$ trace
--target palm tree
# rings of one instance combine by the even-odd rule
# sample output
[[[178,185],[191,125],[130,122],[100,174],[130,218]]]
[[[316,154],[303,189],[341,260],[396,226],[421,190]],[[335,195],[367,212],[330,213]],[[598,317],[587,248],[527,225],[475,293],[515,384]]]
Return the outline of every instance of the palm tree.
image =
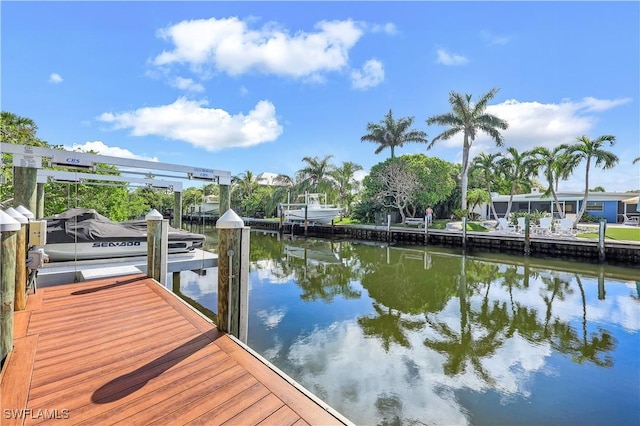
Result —
[[[243,213],[243,205],[245,200],[247,200],[258,185],[254,174],[250,171],[247,171],[236,176],[233,176],[231,180],[232,185],[231,194],[231,198],[236,210]]]
[[[471,95],[464,95],[454,92],[450,93],[449,103],[452,107],[452,112],[440,115],[433,116],[427,119],[427,125],[434,125],[449,126],[449,128],[434,138],[428,146],[428,150],[439,140],[447,140],[459,133],[463,132],[462,169],[461,173],[462,199],[461,205],[462,209],[467,209],[467,198],[469,152],[479,130],[486,133],[495,141],[497,146],[503,146],[503,138],[498,130],[504,130],[508,128],[507,122],[495,116],[485,113],[488,101],[492,99],[498,91],[496,87],[480,97],[477,103],[471,103]]]
[[[335,166],[329,161],[334,155],[328,155],[321,159],[318,157],[305,157],[301,160],[306,163],[305,167],[297,172],[301,179],[300,185],[303,190],[308,190],[314,192],[319,192],[324,188],[330,186],[330,172],[335,171]]]
[[[338,194],[340,206],[346,207],[348,212],[350,209],[350,205],[354,197],[353,191],[357,188],[358,183],[354,178],[355,172],[362,170],[362,166],[359,165],[352,162],[343,162],[341,167],[339,167],[328,173],[338,185]]]
[[[584,135],[576,139],[579,142],[568,147],[568,151],[577,157],[578,161],[586,160],[585,175],[585,186],[584,197],[579,211],[574,224],[575,225],[579,222],[586,209],[589,190],[589,176],[592,160],[595,160],[595,166],[600,167],[604,170],[614,167],[619,161],[618,157],[610,151],[606,151],[603,147],[607,142],[611,146],[615,144],[615,136],[611,135],[603,135],[593,141],[588,137]]]
[[[489,196],[490,207],[492,212],[495,219],[498,219],[498,216],[496,212],[495,207],[492,200],[491,191],[492,176],[495,172],[496,166],[496,159],[500,157],[501,154],[491,154],[481,153],[474,158],[472,165],[482,171],[485,180],[487,192],[488,192]]]
[[[510,197],[508,203],[505,218],[508,217],[511,211],[513,196],[519,186],[524,187],[530,187],[531,185],[529,178],[530,174],[537,174],[536,168],[537,164],[533,156],[531,151],[526,151],[520,154],[514,147],[508,147],[507,152],[510,156],[504,155],[498,162],[501,171],[511,183]]]
[[[574,159],[572,163],[568,160],[576,158],[573,156],[564,155],[569,145],[561,144],[552,150],[542,147],[535,148],[532,153],[537,159],[539,166],[543,168],[543,172],[548,184],[548,187],[543,195],[546,196],[552,195],[556,205],[556,209],[560,216],[560,218],[564,218],[564,211],[561,206],[557,196],[557,183],[560,177],[564,175],[568,176],[573,170],[577,164]]]
[[[566,181],[573,173],[576,167],[577,167],[581,160],[580,158],[568,151],[568,147],[567,149],[560,153],[555,160],[557,164],[556,169],[556,174],[554,184],[556,193],[558,191],[559,185],[560,180]]]
[[[404,117],[394,120],[391,108],[383,120],[379,124],[373,123],[367,123],[367,130],[369,133],[361,137],[361,142],[367,141],[379,144],[378,148],[374,152],[378,154],[388,147],[391,149],[391,158],[395,158],[395,147],[401,147],[407,142],[427,143],[427,134],[423,131],[410,129],[414,121],[414,117]]]
[[[2,142],[16,144],[40,146],[46,146],[46,144],[35,136],[38,128],[33,120],[29,118],[19,116],[10,112],[2,111],[0,114],[0,138]]]

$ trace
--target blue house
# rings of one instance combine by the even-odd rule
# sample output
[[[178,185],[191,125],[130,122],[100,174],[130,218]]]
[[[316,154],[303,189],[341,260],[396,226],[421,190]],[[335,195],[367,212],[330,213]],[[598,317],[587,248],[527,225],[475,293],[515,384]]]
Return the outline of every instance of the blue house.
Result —
[[[587,199],[586,212],[591,216],[603,218],[609,223],[623,223],[625,214],[629,217],[640,215],[636,208],[637,204],[631,204],[628,200],[639,195],[638,193],[604,192],[589,192]],[[546,212],[555,217],[559,217],[556,205],[552,196],[546,197],[534,187],[532,194],[517,194],[513,196],[511,212]],[[561,207],[567,216],[575,216],[581,207],[584,193],[580,192],[558,192],[557,196]],[[505,216],[509,199],[509,195],[502,195],[492,194],[492,201],[499,217]],[[482,205],[480,213],[482,217],[487,218],[492,214],[489,205]]]

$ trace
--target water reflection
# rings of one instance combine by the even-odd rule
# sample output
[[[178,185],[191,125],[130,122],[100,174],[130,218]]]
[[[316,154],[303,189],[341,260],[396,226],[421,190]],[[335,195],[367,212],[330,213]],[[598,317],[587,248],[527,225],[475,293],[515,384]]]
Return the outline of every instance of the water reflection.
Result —
[[[640,309],[637,270],[497,256],[467,256],[441,248],[393,248],[359,243],[310,240],[284,240],[271,235],[252,234],[249,345],[357,424],[428,424],[505,423],[631,424],[639,418]]]

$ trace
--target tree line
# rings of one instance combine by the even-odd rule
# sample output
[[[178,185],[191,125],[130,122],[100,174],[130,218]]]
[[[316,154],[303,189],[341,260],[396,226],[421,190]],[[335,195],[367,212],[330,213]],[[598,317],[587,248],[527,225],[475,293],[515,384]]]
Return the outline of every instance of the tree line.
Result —
[[[459,134],[463,135],[462,160],[460,175],[460,208],[468,211],[469,179],[469,171],[474,167],[480,171],[489,199],[493,216],[498,218],[490,197],[492,192],[490,187],[510,186],[508,192],[510,196],[507,209],[507,216],[511,211],[513,195],[532,184],[532,177],[542,172],[546,181],[545,195],[553,196],[557,211],[564,215],[556,194],[558,181],[568,179],[580,163],[585,162],[585,186],[583,200],[576,218],[576,223],[581,219],[585,212],[589,190],[589,176],[592,167],[599,167],[606,170],[615,166],[619,161],[617,156],[605,148],[615,144],[615,135],[605,135],[592,139],[584,135],[576,138],[575,144],[562,144],[552,150],[543,147],[539,147],[529,151],[519,152],[513,147],[508,147],[504,153],[490,155],[482,153],[470,162],[469,157],[471,147],[479,132],[488,134],[498,147],[504,147],[505,141],[500,131],[508,129],[508,122],[486,112],[487,104],[497,93],[499,89],[493,88],[474,103],[472,95],[465,95],[452,91],[449,98],[451,111],[426,118],[427,125],[447,126],[444,131],[429,141],[425,132],[410,129],[415,117],[404,117],[394,120],[391,109],[380,123],[368,123],[367,128],[368,132],[361,140],[379,144],[375,152],[380,154],[385,148],[389,148],[394,159],[394,149],[408,142],[426,143],[429,151],[439,140],[447,140]],[[482,188],[476,182],[470,188]],[[634,163],[640,161],[639,157],[634,159]]]

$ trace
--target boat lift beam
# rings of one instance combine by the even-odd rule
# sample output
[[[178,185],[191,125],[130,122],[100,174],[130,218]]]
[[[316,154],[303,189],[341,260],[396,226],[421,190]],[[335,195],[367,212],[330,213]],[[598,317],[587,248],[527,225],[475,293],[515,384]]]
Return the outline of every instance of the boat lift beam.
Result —
[[[79,152],[39,147],[4,143],[0,142],[0,152],[14,154],[14,166],[29,167],[33,164],[37,164],[43,158],[50,158],[52,166],[64,167],[91,170],[98,164],[102,163],[112,165],[117,167],[143,169],[149,170],[149,174],[153,170],[161,170],[185,174],[184,179],[195,180],[201,180],[222,185],[231,185],[231,173],[227,171],[172,164],[152,161],[126,158]],[[127,173],[126,169],[117,169],[121,173]],[[16,159],[15,155],[19,156],[20,165]]]
[[[139,184],[150,186],[154,188],[165,189],[169,189],[175,192],[182,192],[182,182],[161,180],[146,178],[134,178],[111,175],[84,173],[39,169],[37,173],[37,183],[46,183],[51,181],[60,182],[92,184],[89,180],[93,180],[111,182],[117,182]]]
[[[104,164],[116,167],[114,171],[124,175],[131,174],[141,174],[154,175],[153,171],[166,171],[183,175],[165,176],[185,180],[198,180],[221,185],[221,200],[228,200],[224,204],[228,209],[229,191],[231,183],[231,172],[220,170],[172,164],[152,161],[118,157],[33,146],[11,144],[0,142],[0,152],[12,154],[12,163],[15,168],[14,173],[20,173],[21,179],[21,187],[14,187],[14,199],[18,199],[32,210],[37,211],[37,207],[42,207],[42,199],[40,190],[36,188],[36,183],[37,176],[35,170],[43,170],[42,158],[49,158],[48,166],[59,167],[83,171],[78,176],[96,171],[97,166]],[[174,183],[175,211],[181,212],[182,206],[182,186]],[[149,177],[151,183],[143,179],[143,183],[158,187],[165,185],[167,181],[159,181]],[[102,180],[94,175],[73,178],[72,182],[82,179]],[[176,214],[174,226],[181,228],[181,214]],[[135,182],[140,179],[125,177],[123,181]],[[66,178],[57,178],[61,180],[70,181]],[[111,177],[103,180],[115,180]],[[22,196],[16,197],[16,191]]]

